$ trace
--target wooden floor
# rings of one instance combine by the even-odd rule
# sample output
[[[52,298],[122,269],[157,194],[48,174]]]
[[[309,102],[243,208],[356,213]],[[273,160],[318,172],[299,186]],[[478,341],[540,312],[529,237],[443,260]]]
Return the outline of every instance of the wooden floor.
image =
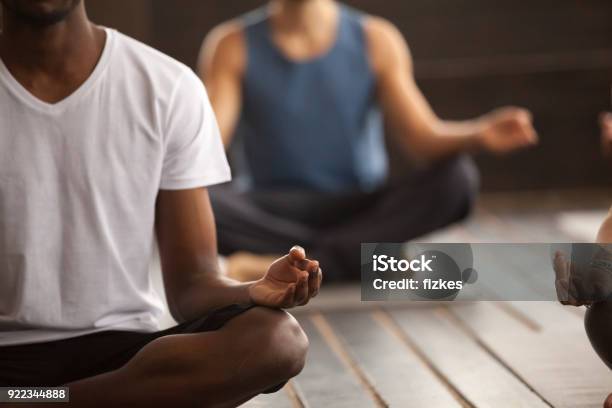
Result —
[[[391,407],[601,407],[604,399],[612,390],[612,375],[591,349],[582,326],[583,310],[563,307],[555,302],[504,302],[383,304],[360,302],[358,286],[326,287],[317,301],[296,315],[310,338],[311,345],[306,368],[279,393],[256,398],[244,406],[278,408],[301,407],[324,408]],[[587,211],[591,219],[603,216],[612,201],[610,192],[589,193],[569,192],[563,193],[487,196],[481,203],[473,218],[468,222],[427,237],[419,241],[448,242],[565,242],[586,240],[584,228],[574,234],[559,222],[569,210]]]

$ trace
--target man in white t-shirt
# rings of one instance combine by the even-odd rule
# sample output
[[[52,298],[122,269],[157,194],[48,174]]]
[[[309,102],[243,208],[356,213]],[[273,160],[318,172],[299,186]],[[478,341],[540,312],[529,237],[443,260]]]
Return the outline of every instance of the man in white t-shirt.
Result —
[[[319,291],[322,275],[317,262],[306,259],[304,251],[297,247],[270,266],[268,274],[261,280],[245,284],[228,280],[219,275],[214,222],[206,187],[231,179],[216,121],[201,82],[187,67],[156,51],[113,30],[98,27],[88,21],[82,0],[1,0],[4,30],[0,42],[0,386],[69,386],[71,402],[77,406],[235,406],[260,393],[274,390],[302,369],[308,340],[294,319],[280,309],[305,304]],[[171,313],[182,324],[160,333],[157,321],[164,307],[150,280],[149,265],[157,233],[166,293]]]

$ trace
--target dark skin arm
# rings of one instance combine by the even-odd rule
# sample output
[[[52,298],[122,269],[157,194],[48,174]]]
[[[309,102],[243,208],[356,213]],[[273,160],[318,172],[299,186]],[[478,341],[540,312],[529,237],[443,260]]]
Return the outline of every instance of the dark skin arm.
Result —
[[[305,259],[305,254],[302,248],[293,248],[290,253],[272,264],[266,276],[258,281],[250,283],[238,283],[223,277],[218,270],[214,219],[206,188],[177,191],[160,191],[157,202],[156,217],[156,229],[161,257],[165,288],[171,312],[177,321],[182,322],[198,318],[213,310],[232,304],[252,304],[276,308],[288,308],[304,304],[317,295],[322,277],[318,262]],[[140,360],[132,361],[119,370],[67,384],[71,392],[72,404],[80,407],[99,406],[111,406],[110,402],[124,401],[130,398],[134,401],[148,401],[145,406],[151,406],[150,399],[145,398],[150,393],[150,384],[160,384],[171,389],[177,385],[163,378],[167,373],[163,370],[136,369],[160,358],[158,350],[151,352],[150,347],[140,352]],[[227,364],[219,350],[224,350],[213,337],[225,335],[218,333],[186,336],[168,336],[183,338],[167,340],[161,345],[173,342],[173,348],[185,346],[188,355],[190,344],[205,344],[218,346],[210,364],[219,363],[216,359],[224,360],[222,364]],[[8,404],[7,407],[31,407],[39,404]],[[51,407],[62,407],[66,404],[47,404]],[[182,383],[177,389],[184,390]],[[158,402],[155,406],[163,405]]]
[[[157,202],[156,217],[156,231],[160,252],[165,289],[171,313],[177,321],[182,322],[198,318],[210,311],[232,304],[251,304],[280,308],[290,308],[308,303],[310,299],[318,294],[322,278],[322,274],[318,262],[307,260],[303,249],[295,247],[289,253],[272,264],[266,276],[258,281],[250,283],[239,283],[223,276],[219,270],[217,256],[217,245],[214,218],[207,190],[202,188],[188,190],[172,191],[160,191]]]

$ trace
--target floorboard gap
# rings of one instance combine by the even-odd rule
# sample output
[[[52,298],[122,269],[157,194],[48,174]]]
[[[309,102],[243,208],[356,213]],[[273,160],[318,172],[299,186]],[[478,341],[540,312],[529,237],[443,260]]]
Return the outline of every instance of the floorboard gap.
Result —
[[[470,338],[474,341],[488,354],[503,367],[509,372],[547,405],[552,408],[555,406],[549,401],[539,392],[525,379],[499,356],[496,352],[480,339],[475,331],[467,325],[451,311],[447,309],[440,310],[441,313],[461,330]]]
[[[309,317],[325,341],[332,350],[339,358],[342,362],[356,377],[378,406],[382,408],[386,408],[390,406],[379,393],[374,386],[368,377],[359,366],[359,365],[345,349],[340,339],[336,334],[331,326],[324,316],[320,313],[314,313]]]
[[[310,408],[305,399],[302,392],[299,387],[294,381],[290,380],[284,388],[284,390],[288,395],[292,403],[292,408]]]
[[[503,302],[492,302],[494,306],[498,308],[515,320],[522,324],[530,330],[536,332],[541,332],[542,328],[539,324],[530,318],[522,312],[518,310],[511,305],[507,303]]]
[[[433,374],[462,407],[467,408],[476,408],[476,406],[465,397],[433,363],[417,346],[395,321],[391,315],[385,310],[383,309],[372,312],[373,318],[385,329],[389,331],[391,335],[395,336],[403,344],[413,353],[418,357],[421,361]]]

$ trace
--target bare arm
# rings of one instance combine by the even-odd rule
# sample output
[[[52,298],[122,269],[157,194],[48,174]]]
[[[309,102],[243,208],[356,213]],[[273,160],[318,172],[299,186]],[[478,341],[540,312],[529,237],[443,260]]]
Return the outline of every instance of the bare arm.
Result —
[[[243,284],[224,277],[220,272],[218,267],[215,225],[207,190],[203,188],[177,191],[160,191],[158,198],[156,212],[156,231],[160,252],[165,289],[171,313],[177,321],[182,322],[198,318],[212,310],[233,304],[246,304],[251,303],[268,307],[289,308],[307,303],[310,299],[318,294],[322,277],[318,262],[307,260],[302,248],[293,248],[289,254],[273,263],[265,277],[255,282]]]
[[[392,24],[381,19],[370,17],[364,24],[369,47],[370,61],[378,81],[377,92],[386,120],[394,134],[415,158],[428,161],[463,152],[472,152],[482,149],[497,153],[505,153],[536,143],[537,137],[531,123],[531,116],[526,110],[517,108],[504,108],[473,120],[457,122],[444,121],[438,118],[416,84],[413,73],[412,59],[407,45],[401,34]]]
[[[156,217],[156,230],[160,252],[165,289],[171,313],[177,321],[189,320],[200,316],[208,311],[234,303],[243,304],[249,303],[248,284],[240,284],[225,278],[220,273],[218,267],[216,234],[213,215],[206,188],[177,191],[161,191],[158,197]]]
[[[198,73],[201,79],[205,82],[213,108],[216,114],[225,147],[229,147],[239,118],[242,104],[242,81],[247,59],[242,26],[237,22],[228,22],[214,29],[207,37],[202,46],[198,66]]]

